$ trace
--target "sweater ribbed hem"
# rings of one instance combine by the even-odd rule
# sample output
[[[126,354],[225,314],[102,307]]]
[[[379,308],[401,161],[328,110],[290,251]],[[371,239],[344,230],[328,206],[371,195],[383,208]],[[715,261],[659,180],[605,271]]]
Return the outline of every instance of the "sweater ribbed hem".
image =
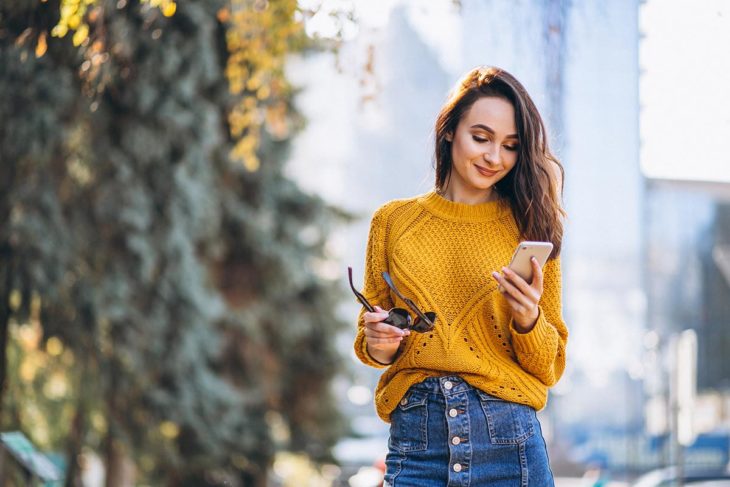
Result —
[[[508,208],[504,203],[498,200],[473,205],[469,204],[450,201],[439,194],[434,190],[418,198],[418,202],[428,211],[437,216],[451,221],[472,222],[482,222],[494,220],[504,215]]]

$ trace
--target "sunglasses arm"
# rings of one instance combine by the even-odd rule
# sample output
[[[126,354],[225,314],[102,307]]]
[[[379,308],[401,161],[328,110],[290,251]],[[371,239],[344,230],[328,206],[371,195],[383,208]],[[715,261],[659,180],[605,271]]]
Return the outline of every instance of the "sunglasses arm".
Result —
[[[349,282],[351,289],[360,303],[365,307],[368,312],[375,312],[375,310],[365,297],[359,292],[355,289],[352,279],[352,268],[348,266],[348,272]]]
[[[408,300],[399,291],[395,286],[390,277],[387,271],[382,272],[382,276],[385,281],[389,287],[402,301],[407,302]]]
[[[394,293],[418,316],[422,319],[426,321],[429,325],[433,325],[433,322],[422,312],[418,308],[412,301],[401,294],[395,286],[388,272],[384,271],[382,275],[387,284]]]

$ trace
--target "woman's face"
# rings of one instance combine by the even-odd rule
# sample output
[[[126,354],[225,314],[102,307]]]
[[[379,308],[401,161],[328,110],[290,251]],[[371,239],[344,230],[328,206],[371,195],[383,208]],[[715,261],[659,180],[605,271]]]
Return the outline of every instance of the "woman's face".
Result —
[[[502,98],[489,96],[479,98],[467,111],[458,123],[454,134],[447,134],[446,139],[452,142],[451,153],[453,163],[447,190],[472,199],[483,195],[485,201],[496,199],[496,195],[492,189],[495,184],[507,175],[517,162],[518,152],[518,142],[514,110],[510,102]]]

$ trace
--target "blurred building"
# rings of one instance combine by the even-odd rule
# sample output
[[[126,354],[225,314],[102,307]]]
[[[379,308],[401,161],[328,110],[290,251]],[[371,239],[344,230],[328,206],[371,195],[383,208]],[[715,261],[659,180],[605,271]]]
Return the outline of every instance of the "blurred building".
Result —
[[[674,346],[676,338],[684,330],[695,330],[697,345],[697,359],[692,371],[696,384],[691,414],[693,434],[698,439],[684,451],[685,461],[690,464],[726,465],[729,460],[730,432],[730,364],[726,352],[730,339],[730,271],[728,255],[730,244],[730,184],[710,184],[677,180],[671,181],[647,179],[646,244],[645,277],[648,302],[647,318],[648,324],[645,340],[645,431],[657,441],[656,458],[663,463],[677,462],[677,432],[676,389],[677,371],[692,365],[678,362]]]
[[[730,38],[730,6],[726,2],[708,1],[700,5],[679,0],[647,0],[640,7],[641,41],[641,167],[646,179],[646,200],[643,229],[645,246],[644,275],[648,306],[645,352],[646,431],[657,440],[663,462],[674,463],[683,455],[685,463],[722,466],[730,462],[730,361],[724,353],[730,342],[730,192],[730,159],[724,146],[730,131],[730,96],[724,88],[730,80],[730,58],[724,54]],[[684,447],[679,448],[678,376],[688,368],[694,382],[688,404],[686,425],[693,433]],[[679,360],[674,346],[679,334],[690,329],[696,334],[696,364]],[[693,33],[682,40],[675,34],[680,31]]]
[[[580,473],[587,464],[600,464],[619,471],[648,469],[667,460],[662,442],[671,426],[666,345],[671,334],[689,327],[697,329],[700,352],[698,382],[701,391],[726,389],[730,363],[720,355],[730,337],[728,274],[728,187],[723,183],[668,184],[655,169],[662,166],[664,148],[693,157],[692,147],[648,133],[644,122],[672,118],[650,111],[660,100],[639,57],[663,61],[660,48],[653,54],[645,49],[665,34],[644,24],[665,25],[645,12],[654,3],[631,0],[604,2],[549,0],[511,1],[443,0],[428,2],[394,0],[379,2],[354,2],[360,21],[350,27],[338,55],[318,54],[292,60],[289,66],[293,80],[304,88],[297,104],[310,121],[295,145],[289,171],[306,187],[361,218],[332,239],[332,250],[342,263],[330,273],[344,278],[347,265],[354,267],[356,283],[360,283],[370,215],[382,202],[426,192],[432,187],[432,124],[448,90],[463,72],[481,63],[502,66],[523,82],[548,122],[552,146],[566,168],[565,201],[568,214],[564,252],[564,313],[571,332],[566,375],[551,392],[548,408],[541,414],[557,473]],[[367,457],[385,449],[382,440],[388,429],[374,417],[371,393],[380,373],[353,362],[351,374],[338,385],[355,431],[371,439],[343,445],[344,449]],[[353,298],[341,311],[354,322],[358,307]],[[719,418],[730,409],[730,402],[718,395],[717,407]],[[353,333],[341,337],[342,353],[350,353]]]

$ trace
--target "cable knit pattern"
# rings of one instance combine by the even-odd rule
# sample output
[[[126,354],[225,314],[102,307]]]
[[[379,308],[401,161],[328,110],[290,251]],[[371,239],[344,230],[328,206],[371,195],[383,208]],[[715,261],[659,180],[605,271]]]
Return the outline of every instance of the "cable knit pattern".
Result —
[[[547,389],[558,381],[565,367],[565,348],[568,334],[561,312],[561,275],[559,258],[550,260],[544,268],[544,290],[539,306],[539,316],[535,327],[528,333],[519,333],[513,328],[509,305],[499,292],[491,273],[507,265],[520,238],[517,225],[508,206],[500,201],[473,205],[452,202],[433,192],[418,197],[388,202],[377,210],[372,219],[367,247],[363,294],[372,303],[388,310],[394,306],[408,308],[388,288],[381,275],[383,271],[388,271],[401,292],[415,301],[423,310],[437,312],[436,328],[430,333],[412,333],[405,339],[393,364],[386,366],[374,360],[368,353],[364,334],[363,307],[358,318],[358,330],[354,345],[357,356],[364,364],[385,369],[374,396],[378,415],[387,423],[391,413],[411,385],[431,376],[457,374],[475,387],[506,400],[542,409],[547,402]]]

